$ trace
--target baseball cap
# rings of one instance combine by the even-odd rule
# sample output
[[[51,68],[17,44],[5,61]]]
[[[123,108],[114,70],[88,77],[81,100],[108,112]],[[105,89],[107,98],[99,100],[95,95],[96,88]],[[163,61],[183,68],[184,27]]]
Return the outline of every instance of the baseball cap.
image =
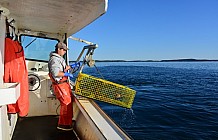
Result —
[[[66,45],[65,43],[61,42],[60,42],[56,44],[55,48],[61,48],[65,50],[69,50]]]

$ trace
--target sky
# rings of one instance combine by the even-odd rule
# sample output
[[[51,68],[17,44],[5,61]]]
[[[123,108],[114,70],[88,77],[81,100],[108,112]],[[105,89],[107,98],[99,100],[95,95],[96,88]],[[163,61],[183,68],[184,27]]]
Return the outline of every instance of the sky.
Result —
[[[218,0],[109,0],[107,12],[92,23],[72,36],[79,38],[98,44],[99,47],[95,50],[93,57],[96,60],[155,60],[178,59],[194,58],[195,59],[218,59]],[[73,48],[69,53],[70,59],[74,60],[78,57],[79,53],[86,44],[70,41],[69,44]]]

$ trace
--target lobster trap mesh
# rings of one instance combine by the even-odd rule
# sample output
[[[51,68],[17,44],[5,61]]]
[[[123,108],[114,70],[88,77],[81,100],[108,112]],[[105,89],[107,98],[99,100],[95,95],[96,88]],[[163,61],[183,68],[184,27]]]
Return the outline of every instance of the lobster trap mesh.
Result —
[[[83,73],[79,73],[76,82],[75,89],[75,93],[78,95],[93,99],[116,105],[127,108],[131,108],[136,92],[136,91],[129,88],[125,86],[121,85],[105,80],[88,75]]]

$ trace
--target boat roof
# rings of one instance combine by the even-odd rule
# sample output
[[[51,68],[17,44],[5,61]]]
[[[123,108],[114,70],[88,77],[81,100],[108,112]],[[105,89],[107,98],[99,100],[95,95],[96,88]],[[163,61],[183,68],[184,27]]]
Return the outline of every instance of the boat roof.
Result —
[[[26,30],[37,31],[48,33],[55,33],[62,34],[67,33],[67,37],[77,32],[92,22],[107,11],[107,4],[108,0],[0,0],[0,8],[5,8],[9,10],[10,14],[7,15],[7,19],[12,18],[15,20],[17,28]]]

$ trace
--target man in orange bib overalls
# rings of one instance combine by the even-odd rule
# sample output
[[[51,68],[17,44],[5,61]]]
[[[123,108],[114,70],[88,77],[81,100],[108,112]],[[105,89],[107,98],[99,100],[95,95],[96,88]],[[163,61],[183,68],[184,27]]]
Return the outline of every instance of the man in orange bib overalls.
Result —
[[[58,43],[57,43],[55,47],[55,51],[50,53],[50,58],[48,63],[49,73],[50,78],[52,82],[52,87],[55,93],[56,97],[60,102],[61,107],[60,108],[60,114],[57,129],[68,131],[73,129],[72,126],[73,110],[72,101],[74,100],[74,96],[72,94],[71,88],[69,83],[68,81],[68,77],[73,78],[73,76],[72,74],[67,72],[69,69],[75,67],[75,63],[71,66],[67,66],[64,58],[63,57],[66,52],[68,49],[66,45],[64,43],[60,42]]]

